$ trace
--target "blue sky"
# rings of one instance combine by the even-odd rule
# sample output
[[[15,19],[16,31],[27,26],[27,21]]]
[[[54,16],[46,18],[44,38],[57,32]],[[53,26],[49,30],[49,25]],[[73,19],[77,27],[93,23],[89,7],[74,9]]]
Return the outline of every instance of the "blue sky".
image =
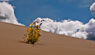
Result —
[[[46,18],[50,18],[57,21],[64,20],[65,19],[78,20],[84,23],[88,22],[92,17],[91,13],[89,9],[90,5],[95,1],[93,0],[11,0],[10,2],[14,7],[15,5],[15,12],[16,16],[18,19],[18,21],[26,25],[29,25],[27,24],[31,23],[30,17],[31,19],[31,16],[33,20],[37,18],[38,17]]]

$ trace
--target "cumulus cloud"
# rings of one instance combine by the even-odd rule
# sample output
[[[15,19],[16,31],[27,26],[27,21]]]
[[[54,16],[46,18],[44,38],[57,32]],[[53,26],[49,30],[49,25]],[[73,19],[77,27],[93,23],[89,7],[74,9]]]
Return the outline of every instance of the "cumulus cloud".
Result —
[[[94,16],[95,14],[95,1],[90,7],[90,10]]]
[[[14,9],[12,5],[6,2],[0,2],[0,21],[10,23],[19,25],[23,25],[20,23],[18,23],[17,19],[14,13]]]
[[[45,31],[54,33],[59,34],[63,34],[69,36],[75,37],[78,38],[87,39],[94,38],[95,40],[95,36],[92,36],[90,35],[95,34],[94,30],[95,32],[95,20],[92,18],[88,23],[84,24],[81,22],[76,20],[76,21],[69,20],[65,20],[58,22],[55,21],[49,18],[38,18],[34,21],[38,21],[40,24],[41,20],[43,20],[42,24],[41,29]],[[92,30],[93,30],[93,31],[92,32]]]
[[[92,18],[86,25],[87,25],[87,27],[86,31],[88,34],[88,38],[87,39],[95,40],[95,19]]]

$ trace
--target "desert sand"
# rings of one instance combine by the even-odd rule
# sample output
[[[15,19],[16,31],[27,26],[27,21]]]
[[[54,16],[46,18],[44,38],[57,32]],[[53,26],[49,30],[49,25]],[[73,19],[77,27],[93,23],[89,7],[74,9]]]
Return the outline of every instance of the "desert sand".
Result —
[[[11,24],[7,24],[7,23],[0,22],[0,55],[95,55],[95,43],[94,41],[86,40],[75,38],[70,37],[63,35],[59,35],[43,31],[41,31],[41,36],[39,40],[39,42],[34,45],[30,44],[26,44],[24,40],[25,38],[24,34],[26,33],[26,27],[22,26],[15,25]]]

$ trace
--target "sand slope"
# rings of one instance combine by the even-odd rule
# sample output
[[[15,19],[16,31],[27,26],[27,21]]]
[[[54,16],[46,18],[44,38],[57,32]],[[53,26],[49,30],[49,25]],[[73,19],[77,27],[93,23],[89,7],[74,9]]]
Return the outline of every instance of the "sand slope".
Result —
[[[24,43],[24,37],[25,39],[24,35],[26,31],[26,28],[24,27],[11,24],[1,23],[0,21],[0,55],[95,55],[95,42],[87,40],[80,39],[68,37],[67,36],[54,34],[42,31],[41,32],[42,37],[41,35],[40,40],[40,41],[33,46],[34,45]]]

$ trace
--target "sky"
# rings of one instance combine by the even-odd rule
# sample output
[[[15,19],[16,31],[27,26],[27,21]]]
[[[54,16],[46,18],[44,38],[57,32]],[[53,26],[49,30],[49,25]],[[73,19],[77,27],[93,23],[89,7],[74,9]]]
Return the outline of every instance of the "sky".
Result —
[[[57,21],[66,20],[64,19],[68,20],[66,19],[74,20],[78,20],[84,23],[86,23],[93,17],[89,9],[90,5],[94,2],[95,2],[94,0],[11,0],[9,3],[13,5],[15,9],[15,14],[19,22],[23,24],[28,25],[33,21],[34,20],[39,17],[44,18],[50,18]],[[32,17],[32,21],[31,21],[30,17],[31,19]]]
[[[6,2],[0,2],[0,21],[9,23],[19,25],[24,25],[28,27],[30,26],[28,25],[33,21],[39,21],[38,25],[39,24],[42,23],[41,28],[41,29],[45,31],[64,35],[62,34],[69,36],[79,38],[91,40],[95,40],[95,21],[94,17],[95,18],[94,14],[95,14],[94,10],[95,2],[92,0],[79,0],[81,1],[75,0],[57,0],[53,1],[49,0],[39,0],[41,1],[33,0],[10,0],[12,1],[6,0],[2,0],[4,1],[8,1]],[[32,21],[31,20],[30,18],[32,17]],[[42,22],[40,21],[45,20]],[[86,24],[83,24],[84,23]]]

